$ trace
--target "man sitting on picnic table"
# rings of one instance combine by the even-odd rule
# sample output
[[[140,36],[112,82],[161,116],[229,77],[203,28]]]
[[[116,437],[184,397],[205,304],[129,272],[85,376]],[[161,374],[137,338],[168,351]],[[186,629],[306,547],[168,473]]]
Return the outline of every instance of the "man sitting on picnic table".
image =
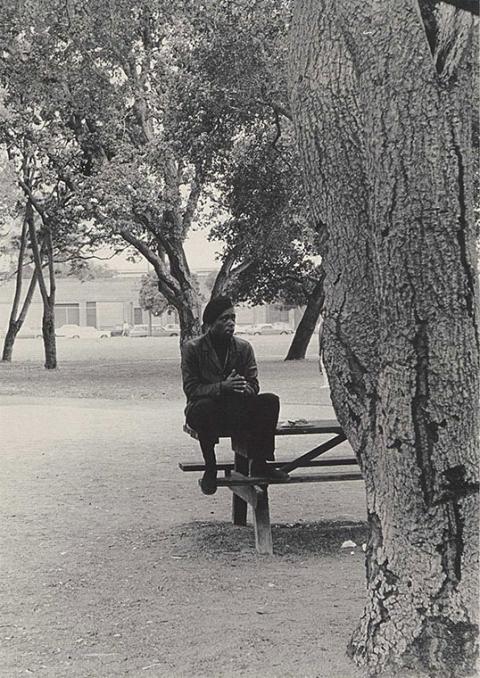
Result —
[[[250,476],[288,480],[287,474],[267,465],[266,460],[274,459],[274,440],[279,411],[279,397],[269,393],[259,394],[259,385],[257,377],[257,367],[252,346],[245,340],[234,336],[235,324],[235,313],[232,302],[228,297],[222,296],[209,301],[204,311],[203,320],[206,333],[184,344],[182,351],[182,367],[183,387],[187,398],[186,417],[187,424],[197,432],[201,449],[205,462],[205,471],[200,483],[203,494],[214,494],[217,488],[217,477],[215,447],[220,434],[241,435],[248,443],[247,447],[250,460]]]

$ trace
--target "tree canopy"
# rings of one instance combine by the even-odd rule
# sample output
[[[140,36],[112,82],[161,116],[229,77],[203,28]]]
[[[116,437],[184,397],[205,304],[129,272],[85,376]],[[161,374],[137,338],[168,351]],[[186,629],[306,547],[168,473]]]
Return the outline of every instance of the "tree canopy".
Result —
[[[285,112],[286,91],[282,67],[288,14],[287,4],[268,1],[260,5],[250,0],[233,3],[221,0],[206,4],[192,2],[168,3],[161,0],[123,1],[107,6],[99,0],[80,5],[41,2],[16,8],[11,2],[0,11],[7,29],[2,42],[6,56],[0,74],[7,104],[18,118],[14,129],[30,128],[48,161],[51,182],[63,199],[56,221],[57,232],[70,235],[79,227],[84,238],[120,247],[127,243],[148,260],[157,273],[160,291],[178,311],[185,336],[198,331],[198,301],[182,244],[194,220],[201,220],[201,206],[219,192],[219,186],[235,159],[234,146],[262,118],[278,128],[278,116]],[[216,215],[210,210],[208,218],[215,221]]]
[[[234,158],[224,176],[222,195],[225,207],[230,216],[212,229],[212,237],[222,239],[225,244],[222,263],[230,265],[235,273],[226,278],[225,286],[235,299],[259,304],[282,299],[288,303],[299,304],[305,303],[318,278],[316,261],[322,236],[313,226],[306,201],[296,152],[291,133],[290,125],[286,124],[281,136],[273,144],[271,124],[263,119],[251,133],[238,140],[232,152]]]

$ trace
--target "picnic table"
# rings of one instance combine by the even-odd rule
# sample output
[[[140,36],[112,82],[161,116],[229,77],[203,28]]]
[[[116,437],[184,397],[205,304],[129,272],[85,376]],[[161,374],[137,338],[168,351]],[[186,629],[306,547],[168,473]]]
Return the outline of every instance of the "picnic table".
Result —
[[[292,473],[287,480],[279,480],[253,477],[249,475],[249,465],[248,444],[240,436],[234,437],[229,433],[219,434],[220,438],[227,437],[231,438],[234,457],[232,462],[217,462],[217,471],[223,472],[224,476],[217,479],[217,487],[228,487],[233,494],[232,501],[232,519],[234,525],[246,526],[247,520],[247,506],[251,506],[252,510],[256,549],[258,553],[272,555],[273,549],[269,505],[268,486],[273,484],[290,485],[298,483],[351,481],[362,480],[362,476],[358,468],[357,459],[352,455],[340,457],[331,456],[320,459],[318,458],[345,441],[346,437],[337,420],[311,420],[299,419],[279,422],[276,431],[276,436],[322,435],[330,436],[312,449],[292,459],[268,462],[268,464],[288,473],[301,469],[313,469],[317,472]],[[204,463],[179,462],[179,468],[185,472],[202,472],[206,469]],[[185,423],[184,431],[197,440],[197,433]],[[347,466],[357,466],[355,470],[342,470]]]

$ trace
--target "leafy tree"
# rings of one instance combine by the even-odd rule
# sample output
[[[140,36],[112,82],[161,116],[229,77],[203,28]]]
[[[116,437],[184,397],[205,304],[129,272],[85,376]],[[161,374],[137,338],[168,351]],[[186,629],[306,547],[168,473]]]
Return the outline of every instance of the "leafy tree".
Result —
[[[6,333],[2,355],[2,361],[11,361],[14,339],[23,323],[30,305],[36,285],[36,274],[32,277],[22,303],[22,293],[24,265],[28,243],[28,224],[25,216],[21,225],[20,235],[13,235],[8,231],[4,234],[5,244],[1,250],[10,257],[16,249],[18,253],[15,280],[15,291],[11,309],[8,328]],[[17,203],[21,196],[14,167],[5,151],[0,157],[0,217],[3,222],[9,222],[11,229],[15,228],[16,224]],[[0,115],[6,116],[6,112],[0,96]]]
[[[16,182],[23,194],[19,200],[19,211],[24,215],[18,250],[19,254],[16,275],[16,287],[9,324],[4,344],[3,360],[11,360],[15,338],[23,323],[37,283],[43,300],[43,314],[42,325],[45,353],[45,367],[53,370],[57,365],[54,323],[55,293],[56,289],[54,257],[60,251],[66,257],[86,246],[84,235],[79,229],[62,228],[58,215],[68,198],[69,188],[59,179],[56,164],[63,161],[66,155],[50,121],[42,119],[33,102],[25,103],[22,92],[11,87],[8,97],[8,106],[3,107],[0,122],[0,137],[4,144],[11,168],[16,171]],[[34,265],[34,271],[21,310],[18,314],[24,268],[27,254]],[[8,66],[2,70],[8,73]],[[47,283],[45,269],[48,277]]]
[[[10,161],[7,152],[0,152],[0,224],[4,225],[12,219],[16,215],[17,209],[17,201],[20,196],[15,170]],[[0,91],[0,116],[4,109],[2,102],[2,96]]]
[[[234,102],[242,117],[242,131],[237,136],[227,159],[221,164],[221,174],[216,185],[221,191],[211,199],[217,200],[220,213],[229,216],[219,220],[212,230],[212,238],[223,240],[226,244],[221,260],[222,265],[212,289],[212,296],[228,291],[235,299],[261,303],[285,297],[297,285],[296,301],[307,304],[305,319],[301,322],[287,357],[291,359],[304,357],[321,307],[323,291],[318,282],[323,276],[310,261],[318,252],[318,236],[313,227],[304,193],[297,152],[294,145],[285,78],[287,51],[287,35],[290,13],[290,2],[257,3],[246,0],[238,3],[217,2],[219,10],[214,32],[202,31],[196,60],[201,78],[222,90],[224,99]]]
[[[31,278],[25,295],[22,302],[24,263],[28,240],[28,222],[25,214],[22,225],[18,245],[18,252],[17,267],[15,275],[15,290],[10,313],[9,322],[3,345],[2,358],[2,362],[11,362],[15,339],[24,322],[33,297],[37,281],[37,276],[35,268]]]
[[[165,312],[172,313],[174,308],[167,300],[159,290],[159,282],[155,272],[150,272],[142,277],[139,295],[139,303],[141,308],[152,313],[155,316],[159,316]],[[203,302],[205,298],[200,289],[198,277],[192,273],[192,280],[194,287],[199,299]]]
[[[65,158],[56,164],[57,174],[69,194],[57,223],[66,230],[74,224],[90,224],[90,230],[110,244],[127,243],[148,260],[157,273],[160,291],[179,312],[183,340],[199,331],[199,302],[182,245],[194,219],[201,219],[201,208],[207,198],[215,195],[230,162],[230,153],[236,140],[262,117],[279,130],[279,115],[284,115],[286,91],[280,66],[285,54],[285,33],[288,20],[287,3],[219,0],[206,4],[190,2],[168,3],[161,0],[123,0],[107,7],[99,0],[73,6],[59,2],[39,2],[16,11],[9,5],[4,9],[9,69],[3,74],[10,91],[22,91],[32,104],[41,122],[49,121],[48,132],[64,140]]]
[[[54,327],[55,284],[53,269],[53,243],[51,225],[47,214],[34,193],[41,180],[37,170],[42,161],[39,157],[39,149],[36,143],[38,136],[35,129],[36,123],[27,131],[26,119],[33,114],[32,109],[14,110],[11,101],[8,109],[3,105],[2,110],[3,116],[0,120],[0,135],[6,149],[11,166],[16,168],[18,176],[18,183],[23,190],[25,199],[23,223],[20,238],[18,263],[16,277],[16,286],[9,323],[3,349],[2,360],[7,361],[11,360],[15,338],[23,323],[37,283],[40,289],[44,306],[42,325],[45,350],[45,366],[50,369],[56,368],[56,353]],[[20,313],[18,313],[21,295],[24,260],[28,245],[35,267],[35,273],[30,282]],[[50,283],[49,290],[46,285],[43,268],[45,256],[47,261]],[[42,227],[38,229],[35,221],[35,210],[42,218]]]
[[[289,125],[285,124],[280,136],[268,119],[262,119],[249,135],[245,135],[235,143],[231,162],[223,177],[224,210],[228,209],[231,216],[212,230],[212,236],[225,242],[222,265],[212,292],[213,296],[227,290],[237,300],[260,304],[283,300],[289,303],[306,305],[305,313],[292,342],[286,359],[299,359],[304,357],[318,318],[323,300],[323,271],[314,262],[319,249],[320,237],[313,228],[302,185],[297,156]]]
[[[159,291],[158,286],[158,279],[155,273],[149,273],[149,274],[142,276],[141,285],[139,293],[139,303],[141,308],[152,313],[154,316],[158,317],[171,308],[166,299]]]
[[[55,261],[55,274],[59,277],[74,277],[83,282],[92,280],[113,278],[116,274],[115,271],[104,264],[99,264],[87,259],[80,257],[64,261]]]
[[[329,245],[322,250],[325,275],[324,358],[336,414],[357,456],[365,478],[370,535],[367,547],[367,600],[364,614],[350,644],[351,655],[372,674],[407,666],[417,675],[458,677],[473,674],[478,636],[478,464],[479,398],[478,281],[473,212],[472,89],[474,22],[471,15],[440,3],[387,0],[381,3],[298,0],[292,28],[290,67],[292,109],[307,188],[316,220],[326,224]]]
[[[193,3],[180,3],[176,6],[161,0],[122,0],[111,7],[98,0],[85,5],[67,6],[62,2],[44,3],[23,7],[23,14],[6,11],[10,37],[7,46],[22,36],[25,25],[32,27],[20,60],[8,71],[6,81],[11,89],[24,85],[25,96],[31,97],[42,120],[52,120],[72,155],[62,168],[62,180],[72,193],[64,209],[63,224],[90,223],[109,243],[121,241],[128,243],[150,262],[157,274],[160,291],[178,311],[184,339],[199,331],[198,314],[199,301],[182,246],[207,185],[212,182],[238,128],[238,116],[217,90],[196,76],[195,22],[206,9]]]
[[[10,360],[16,335],[22,324],[36,284],[38,284],[43,302],[42,326],[45,352],[45,365],[49,370],[57,366],[54,320],[55,294],[55,259],[59,252],[64,260],[78,255],[80,248],[86,252],[94,245],[89,226],[85,221],[73,220],[67,223],[62,217],[72,191],[72,182],[69,176],[75,166],[79,165],[78,150],[71,142],[71,134],[66,136],[57,111],[53,107],[54,98],[49,99],[51,84],[51,71],[48,58],[58,59],[58,52],[51,56],[49,50],[51,46],[42,13],[43,3],[26,7],[8,1],[0,10],[0,17],[4,28],[0,40],[3,58],[0,64],[1,101],[0,112],[0,139],[16,175],[16,181],[22,192],[19,208],[23,218],[23,226],[19,246],[19,261],[17,269],[17,282],[11,317],[4,346],[3,359]],[[23,268],[27,251],[35,268],[21,312],[17,315]]]
[[[270,34],[279,34],[277,23],[284,29],[285,16],[272,2],[267,3],[272,13],[255,11],[255,3],[244,2],[237,5],[219,0],[208,5],[186,3],[172,14],[169,6],[152,3],[149,27],[147,46],[142,32],[143,48],[155,61],[143,74],[139,84],[148,90],[148,97],[143,93],[135,107],[143,113],[127,119],[132,128],[129,141],[136,141],[125,160],[125,138],[121,148],[94,178],[95,184],[89,206],[94,202],[98,207],[92,211],[99,222],[114,224],[114,232],[131,244],[151,263],[158,277],[160,291],[179,313],[183,341],[198,331],[199,298],[183,251],[183,243],[194,218],[201,219],[199,207],[216,193],[230,162],[230,152],[237,137],[245,132],[259,111],[264,111],[269,94],[255,78],[255,71],[267,51],[264,42],[251,38],[251,20],[260,23],[270,41],[267,47],[273,55],[277,46]],[[158,42],[156,53],[152,56],[149,47],[159,25],[165,32],[165,25],[171,25],[168,41]],[[245,63],[236,62],[240,53],[249,55],[248,67],[252,82],[244,78],[239,89],[237,75],[244,71]],[[138,70],[143,73],[147,59],[135,55]],[[122,67],[126,84],[132,90],[131,72]],[[161,124],[145,125],[145,116],[158,120]],[[229,87],[217,76],[229,72]],[[216,58],[220,53],[224,67],[219,74]],[[129,18],[126,30],[130,36],[133,24]],[[138,82],[131,96],[139,97]],[[268,28],[273,18],[276,22],[274,28]],[[142,121],[140,133],[134,129]],[[101,189],[97,181],[103,173]],[[124,35],[123,44],[129,44]]]
[[[176,30],[176,46],[180,49],[184,31],[163,2],[124,2],[117,3],[113,11],[99,2],[73,6],[58,2],[3,8],[4,22],[8,27],[5,45],[8,54],[2,75],[8,89],[7,103],[21,92],[40,122],[44,135],[51,142],[55,134],[62,140],[67,157],[64,163],[57,162],[55,178],[70,195],[58,217],[58,227],[66,229],[73,224],[87,224],[107,242],[123,239],[149,259],[157,271],[163,290],[177,305],[188,303],[181,318],[186,332],[194,331],[195,321],[191,310],[195,303],[182,245],[198,200],[200,176],[204,165],[199,155],[194,163],[185,159],[179,140],[172,137],[170,126],[181,109],[175,96],[175,81],[181,59],[176,57],[171,38]]]

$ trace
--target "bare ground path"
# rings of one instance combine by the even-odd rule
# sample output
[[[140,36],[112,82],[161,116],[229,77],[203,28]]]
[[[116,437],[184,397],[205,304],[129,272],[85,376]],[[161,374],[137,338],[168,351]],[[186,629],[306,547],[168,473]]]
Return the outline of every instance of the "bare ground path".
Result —
[[[183,400],[172,397],[142,401],[15,396],[1,396],[2,471],[0,485],[1,538],[0,635],[0,675],[4,678],[39,676],[43,678],[197,677],[216,676],[354,678],[359,675],[345,655],[345,646],[362,608],[364,573],[362,548],[340,549],[341,541],[351,538],[360,545],[365,537],[363,488],[361,482],[271,488],[271,506],[276,554],[272,557],[255,555],[252,528],[234,528],[230,523],[230,492],[221,490],[212,498],[202,496],[193,477],[185,476],[177,469],[177,460],[198,458],[193,442],[181,432]],[[285,398],[284,417],[318,413],[318,406],[310,409],[294,395]],[[328,411],[328,399],[321,406]]]

